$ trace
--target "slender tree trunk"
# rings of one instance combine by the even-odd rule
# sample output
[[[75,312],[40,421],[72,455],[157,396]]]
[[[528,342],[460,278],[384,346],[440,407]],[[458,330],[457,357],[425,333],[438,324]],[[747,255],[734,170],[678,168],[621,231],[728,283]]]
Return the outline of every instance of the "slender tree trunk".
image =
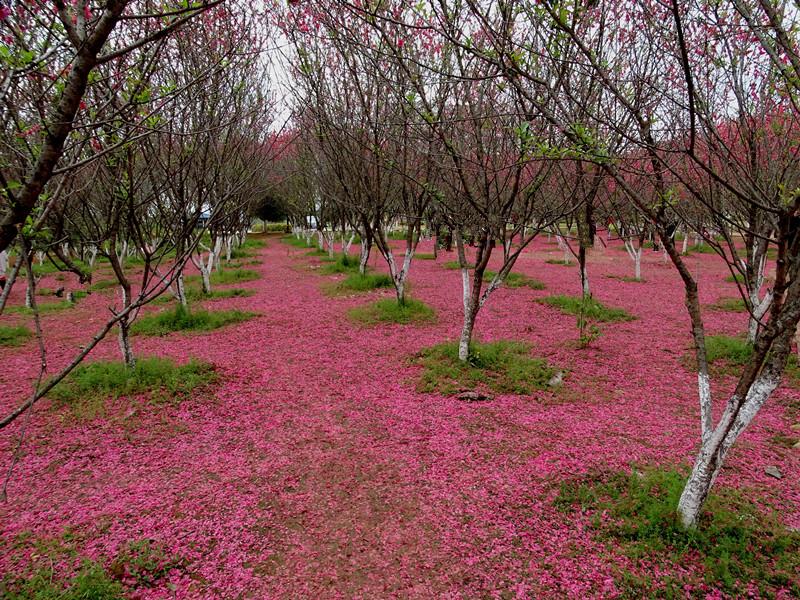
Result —
[[[188,303],[185,290],[183,269],[179,273],[176,278],[176,297],[183,308],[188,308]]]
[[[367,265],[370,255],[372,242],[369,239],[362,237],[360,251],[359,269],[359,273],[362,275],[366,274]]]

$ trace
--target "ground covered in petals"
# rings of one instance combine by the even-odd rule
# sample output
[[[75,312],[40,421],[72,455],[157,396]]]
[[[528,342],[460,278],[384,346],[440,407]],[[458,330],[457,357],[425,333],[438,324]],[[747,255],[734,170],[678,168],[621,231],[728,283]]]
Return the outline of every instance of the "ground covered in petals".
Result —
[[[598,527],[600,501],[564,505],[564,489],[581,489],[585,482],[660,468],[685,473],[699,444],[696,378],[691,372],[689,327],[679,277],[659,252],[645,251],[643,283],[628,279],[634,268],[621,246],[594,249],[588,270],[594,296],[603,306],[622,309],[632,318],[599,322],[591,340],[579,341],[576,317],[540,299],[580,293],[579,269],[556,264],[563,253],[544,237],[522,255],[515,270],[542,285],[500,288],[477,316],[476,337],[481,342],[516,341],[561,377],[552,385],[532,385],[526,394],[493,391],[490,401],[468,402],[419,382],[425,368],[415,358],[428,348],[457,339],[461,324],[460,272],[445,267],[455,253],[412,262],[410,295],[431,309],[431,318],[403,323],[350,319],[352,310],[394,296],[393,288],[329,291],[350,274],[331,272],[322,258],[272,237],[258,253],[262,263],[247,266],[257,274],[223,283],[248,292],[196,302],[197,309],[241,311],[250,317],[215,329],[133,336],[135,354],[211,365],[215,377],[186,395],[111,394],[101,410],[78,414],[62,401],[43,400],[30,417],[0,431],[0,454],[4,474],[25,431],[0,518],[0,596],[23,597],[38,583],[74,590],[100,580],[110,598],[250,598],[355,597],[540,598],[639,597],[643,595],[688,597],[793,596],[792,581],[725,581],[694,551],[684,552],[677,564],[667,554],[641,554]],[[734,448],[716,485],[770,513],[790,532],[800,527],[800,392],[791,377],[775,394]],[[80,299],[75,307],[43,314],[52,371],[65,364],[104,322],[116,291],[108,286]],[[715,256],[699,253],[686,259],[699,282],[710,334],[736,336],[746,329],[747,314],[735,310],[736,286]],[[35,339],[16,335],[14,345],[0,345],[0,406],[4,415],[24,399],[39,366]],[[117,340],[111,335],[89,356],[89,361],[118,360]],[[731,384],[729,372],[721,369],[713,385],[720,409]],[[3,326],[32,328],[31,316],[23,311],[4,314]],[[371,274],[387,272],[379,257],[372,257]],[[71,285],[48,275],[42,286]],[[20,285],[10,303],[22,305],[24,290]],[[146,314],[166,309],[155,303]],[[781,479],[766,473],[776,466]]]

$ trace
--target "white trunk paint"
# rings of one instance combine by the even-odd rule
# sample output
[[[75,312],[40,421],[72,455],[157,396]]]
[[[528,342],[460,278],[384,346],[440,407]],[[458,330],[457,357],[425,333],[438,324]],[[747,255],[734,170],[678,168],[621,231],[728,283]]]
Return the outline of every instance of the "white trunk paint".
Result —
[[[8,269],[9,259],[8,250],[3,250],[0,254],[0,275],[4,275]]]
[[[467,361],[469,354],[469,347],[474,326],[474,317],[472,307],[472,298],[471,291],[470,274],[468,269],[461,268],[464,318],[459,344],[458,358],[463,362]]]
[[[734,396],[730,399],[725,410],[716,427],[702,444],[689,478],[678,503],[678,512],[684,527],[695,527],[702,507],[726,457],[727,453],[736,441],[741,433],[750,423],[778,384],[778,380],[765,377],[760,377],[753,383],[735,419],[734,412],[739,400]]]
[[[629,256],[634,261],[634,276],[636,280],[641,280],[641,259],[643,251],[641,247],[636,248],[631,240],[629,239],[623,242],[625,248]]]

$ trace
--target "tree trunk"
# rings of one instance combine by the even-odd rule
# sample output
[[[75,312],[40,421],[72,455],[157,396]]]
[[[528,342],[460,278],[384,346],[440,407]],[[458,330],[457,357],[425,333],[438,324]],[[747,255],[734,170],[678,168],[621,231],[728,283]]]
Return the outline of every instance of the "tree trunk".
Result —
[[[130,341],[130,324],[128,314],[118,321],[118,341],[123,361],[127,367],[132,368],[135,366],[135,360]],[[128,309],[131,303],[131,296],[130,287],[128,283],[120,285],[122,292],[123,299],[122,306],[123,310]]]
[[[180,303],[184,308],[188,308],[188,303],[185,290],[183,270],[176,277],[176,297]]]
[[[366,273],[367,265],[370,255],[371,249],[371,240],[362,237],[360,251],[359,272],[362,276]]]
[[[747,394],[745,402],[740,407],[736,397],[731,398],[725,411],[713,433],[703,442],[688,480],[680,498],[677,509],[684,527],[695,527],[703,505],[730,449],[764,403],[777,386],[779,379],[772,377],[770,373],[755,380]]]

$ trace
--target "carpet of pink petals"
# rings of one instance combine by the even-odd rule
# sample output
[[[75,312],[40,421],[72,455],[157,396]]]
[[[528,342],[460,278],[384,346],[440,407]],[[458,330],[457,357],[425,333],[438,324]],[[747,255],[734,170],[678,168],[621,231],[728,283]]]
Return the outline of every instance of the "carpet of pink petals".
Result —
[[[696,381],[684,358],[691,341],[680,281],[660,253],[645,251],[642,284],[608,277],[632,275],[632,264],[622,248],[595,249],[589,267],[594,297],[636,315],[636,321],[602,325],[602,335],[587,349],[576,348],[576,319],[533,301],[543,295],[579,293],[578,269],[544,262],[562,257],[556,246],[542,238],[520,258],[516,270],[545,282],[547,290],[499,289],[478,316],[476,335],[480,340],[513,339],[531,342],[535,353],[568,372],[561,390],[527,396],[501,395],[484,404],[414,391],[419,368],[408,357],[422,348],[457,337],[461,321],[460,273],[441,266],[455,254],[412,263],[412,295],[436,308],[436,324],[359,327],[346,318],[347,309],[391,292],[330,298],[320,285],[335,278],[313,272],[318,260],[273,238],[262,251],[259,280],[237,285],[255,290],[254,296],[211,301],[208,306],[259,311],[257,318],[209,333],[133,338],[137,356],[169,356],[182,363],[192,357],[212,362],[222,377],[212,391],[174,405],[154,406],[125,397],[110,403],[106,417],[80,424],[43,401],[31,418],[0,431],[0,465],[5,473],[24,423],[26,435],[5,503],[0,504],[0,575],[22,569],[36,549],[30,540],[59,538],[67,529],[78,541],[79,555],[108,564],[128,541],[148,539],[186,562],[154,585],[133,590],[133,598],[571,598],[614,597],[617,570],[650,571],[668,566],[633,563],[593,535],[588,517],[561,512],[552,505],[560,482],[588,473],[629,469],[634,466],[690,464],[698,442]],[[717,484],[744,488],[758,501],[777,508],[788,526],[800,528],[800,451],[773,442],[776,436],[799,436],[787,407],[800,393],[781,386],[733,451]],[[90,294],[74,309],[44,315],[51,372],[66,362],[106,319],[114,290]],[[0,408],[6,413],[24,398],[39,365],[34,341],[17,348],[0,348]],[[737,294],[721,261],[700,253],[688,259],[706,305]],[[707,311],[709,333],[737,334],[746,328],[745,314]],[[90,360],[118,358],[115,336],[110,336],[90,355]],[[30,317],[6,314],[4,324],[29,322]],[[783,480],[764,474],[767,465],[779,467]],[[720,405],[729,386],[714,387]],[[23,285],[10,302],[22,303]],[[372,257],[375,270],[385,270],[378,257]],[[694,569],[689,563],[671,569]]]

